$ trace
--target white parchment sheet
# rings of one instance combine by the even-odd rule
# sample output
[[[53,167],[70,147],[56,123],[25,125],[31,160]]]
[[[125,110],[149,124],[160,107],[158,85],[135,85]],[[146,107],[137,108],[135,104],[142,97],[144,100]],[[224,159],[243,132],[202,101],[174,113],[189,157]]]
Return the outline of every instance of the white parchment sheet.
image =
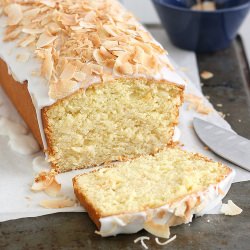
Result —
[[[84,211],[83,208],[77,205],[73,207],[58,209],[46,209],[40,206],[39,202],[46,199],[54,199],[41,192],[36,193],[30,190],[30,188],[36,174],[43,169],[47,169],[46,163],[39,166],[32,164],[33,161],[36,157],[36,161],[43,161],[44,157],[43,152],[39,152],[32,155],[22,155],[14,151],[10,148],[8,136],[0,136],[0,221],[4,221],[14,219],[26,217],[31,217],[54,213],[61,212],[80,212]],[[236,170],[236,176],[234,182],[250,180],[250,173],[227,162],[216,156],[210,151],[206,150],[195,134],[192,127],[192,121],[194,116],[200,117],[204,119],[212,122],[222,127],[230,129],[229,124],[215,111],[214,111],[208,115],[202,115],[192,110],[187,110],[187,104],[185,103],[182,108],[180,114],[180,122],[179,127],[181,131],[181,136],[180,141],[184,144],[184,148],[190,151],[199,152],[215,160],[224,162],[225,163]],[[24,124],[22,120],[10,102],[1,88],[0,89],[0,118],[7,118],[18,124]],[[61,174],[57,176],[58,182],[62,184],[62,189],[60,193],[61,197],[67,197],[75,200],[72,185],[72,179],[75,175],[87,171],[85,170],[80,170]],[[201,96],[202,96],[201,92],[193,84],[189,83],[186,88],[186,92]],[[203,97],[204,101],[207,105],[212,107],[205,97]]]

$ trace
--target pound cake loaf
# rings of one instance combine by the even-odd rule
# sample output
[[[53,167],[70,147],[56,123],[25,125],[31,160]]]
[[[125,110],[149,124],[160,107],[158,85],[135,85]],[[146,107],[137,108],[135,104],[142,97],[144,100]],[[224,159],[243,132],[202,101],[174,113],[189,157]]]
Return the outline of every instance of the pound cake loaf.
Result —
[[[166,150],[159,152],[154,155],[142,156],[134,160],[118,163],[98,170],[76,176],[73,180],[75,193],[80,202],[87,211],[89,215],[99,229],[99,234],[103,236],[110,236],[122,233],[135,233],[143,229],[159,237],[169,238],[170,233],[168,227],[191,222],[194,214],[201,215],[209,211],[218,204],[229,189],[234,175],[233,171],[220,163],[214,162],[198,154],[189,153],[175,147],[171,147]]]
[[[171,64],[164,49],[152,37],[136,19],[115,0],[64,0],[60,1],[50,0],[27,1],[9,0],[2,0],[0,4],[0,20],[1,24],[0,31],[0,56],[1,60],[0,81],[2,86],[21,114],[48,155],[48,159],[54,168],[61,172],[98,165],[108,162],[119,160],[125,160],[152,153],[172,143],[174,129],[178,122],[179,108],[183,100],[183,93],[185,82],[180,78]]]

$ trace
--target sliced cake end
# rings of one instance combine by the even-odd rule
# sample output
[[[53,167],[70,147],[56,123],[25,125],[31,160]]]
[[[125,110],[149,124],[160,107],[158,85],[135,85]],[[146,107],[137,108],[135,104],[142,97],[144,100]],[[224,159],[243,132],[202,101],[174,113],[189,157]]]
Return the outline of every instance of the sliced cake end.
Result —
[[[55,104],[44,109],[43,113],[44,121],[45,134],[47,138],[49,159],[54,167],[63,172],[75,169],[91,167],[97,165],[107,162],[130,159],[143,155],[153,153],[171,143],[174,129],[178,122],[179,108],[182,103],[183,87],[164,81],[141,79],[126,79],[124,78],[105,83],[94,85],[85,90],[83,89],[66,98],[59,101]]]
[[[75,193],[80,202],[86,209],[92,219],[98,227],[102,236],[106,236],[115,235],[121,233],[134,233],[144,228],[148,231],[160,237],[169,237],[169,227],[183,223],[187,223],[191,221],[194,214],[203,214],[208,210],[212,208],[221,200],[228,190],[232,181],[233,173],[231,169],[225,166],[220,163],[214,162],[198,154],[189,153],[177,148],[170,148],[153,155],[143,156],[137,159],[127,162],[120,163],[95,171],[77,176],[73,180]]]

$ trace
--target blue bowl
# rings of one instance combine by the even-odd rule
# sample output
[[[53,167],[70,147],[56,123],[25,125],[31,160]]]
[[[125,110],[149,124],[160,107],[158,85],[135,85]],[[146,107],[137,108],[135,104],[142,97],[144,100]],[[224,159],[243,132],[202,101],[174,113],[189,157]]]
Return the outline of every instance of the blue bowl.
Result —
[[[214,11],[199,11],[191,10],[190,8],[195,1],[193,0],[152,0],[161,20],[162,24],[166,30],[173,44],[181,48],[198,52],[210,52],[220,50],[228,47],[233,39],[236,37],[238,29],[249,11],[250,5],[250,0],[217,0],[216,2],[218,9]],[[250,26],[249,31],[250,33]]]

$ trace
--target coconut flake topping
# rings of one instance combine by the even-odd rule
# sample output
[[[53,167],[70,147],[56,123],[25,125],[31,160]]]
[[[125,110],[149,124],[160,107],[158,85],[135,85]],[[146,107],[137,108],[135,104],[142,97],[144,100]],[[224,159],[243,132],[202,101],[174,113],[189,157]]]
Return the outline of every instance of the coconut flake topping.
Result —
[[[89,0],[60,0],[62,1],[50,0],[25,1],[17,0],[4,0],[0,2],[0,9],[3,9],[2,15],[7,17],[7,24],[4,40],[7,41],[17,40],[20,47],[31,47],[35,54],[41,61],[41,74],[49,83],[49,94],[51,98],[56,100],[64,97],[75,91],[78,88],[83,87],[89,82],[91,78],[95,77],[98,82],[109,80],[113,77],[138,75],[143,76],[161,75],[164,68],[173,69],[168,60],[165,56],[166,52],[137,21],[132,14],[127,11],[115,0],[97,0],[93,1]]]

